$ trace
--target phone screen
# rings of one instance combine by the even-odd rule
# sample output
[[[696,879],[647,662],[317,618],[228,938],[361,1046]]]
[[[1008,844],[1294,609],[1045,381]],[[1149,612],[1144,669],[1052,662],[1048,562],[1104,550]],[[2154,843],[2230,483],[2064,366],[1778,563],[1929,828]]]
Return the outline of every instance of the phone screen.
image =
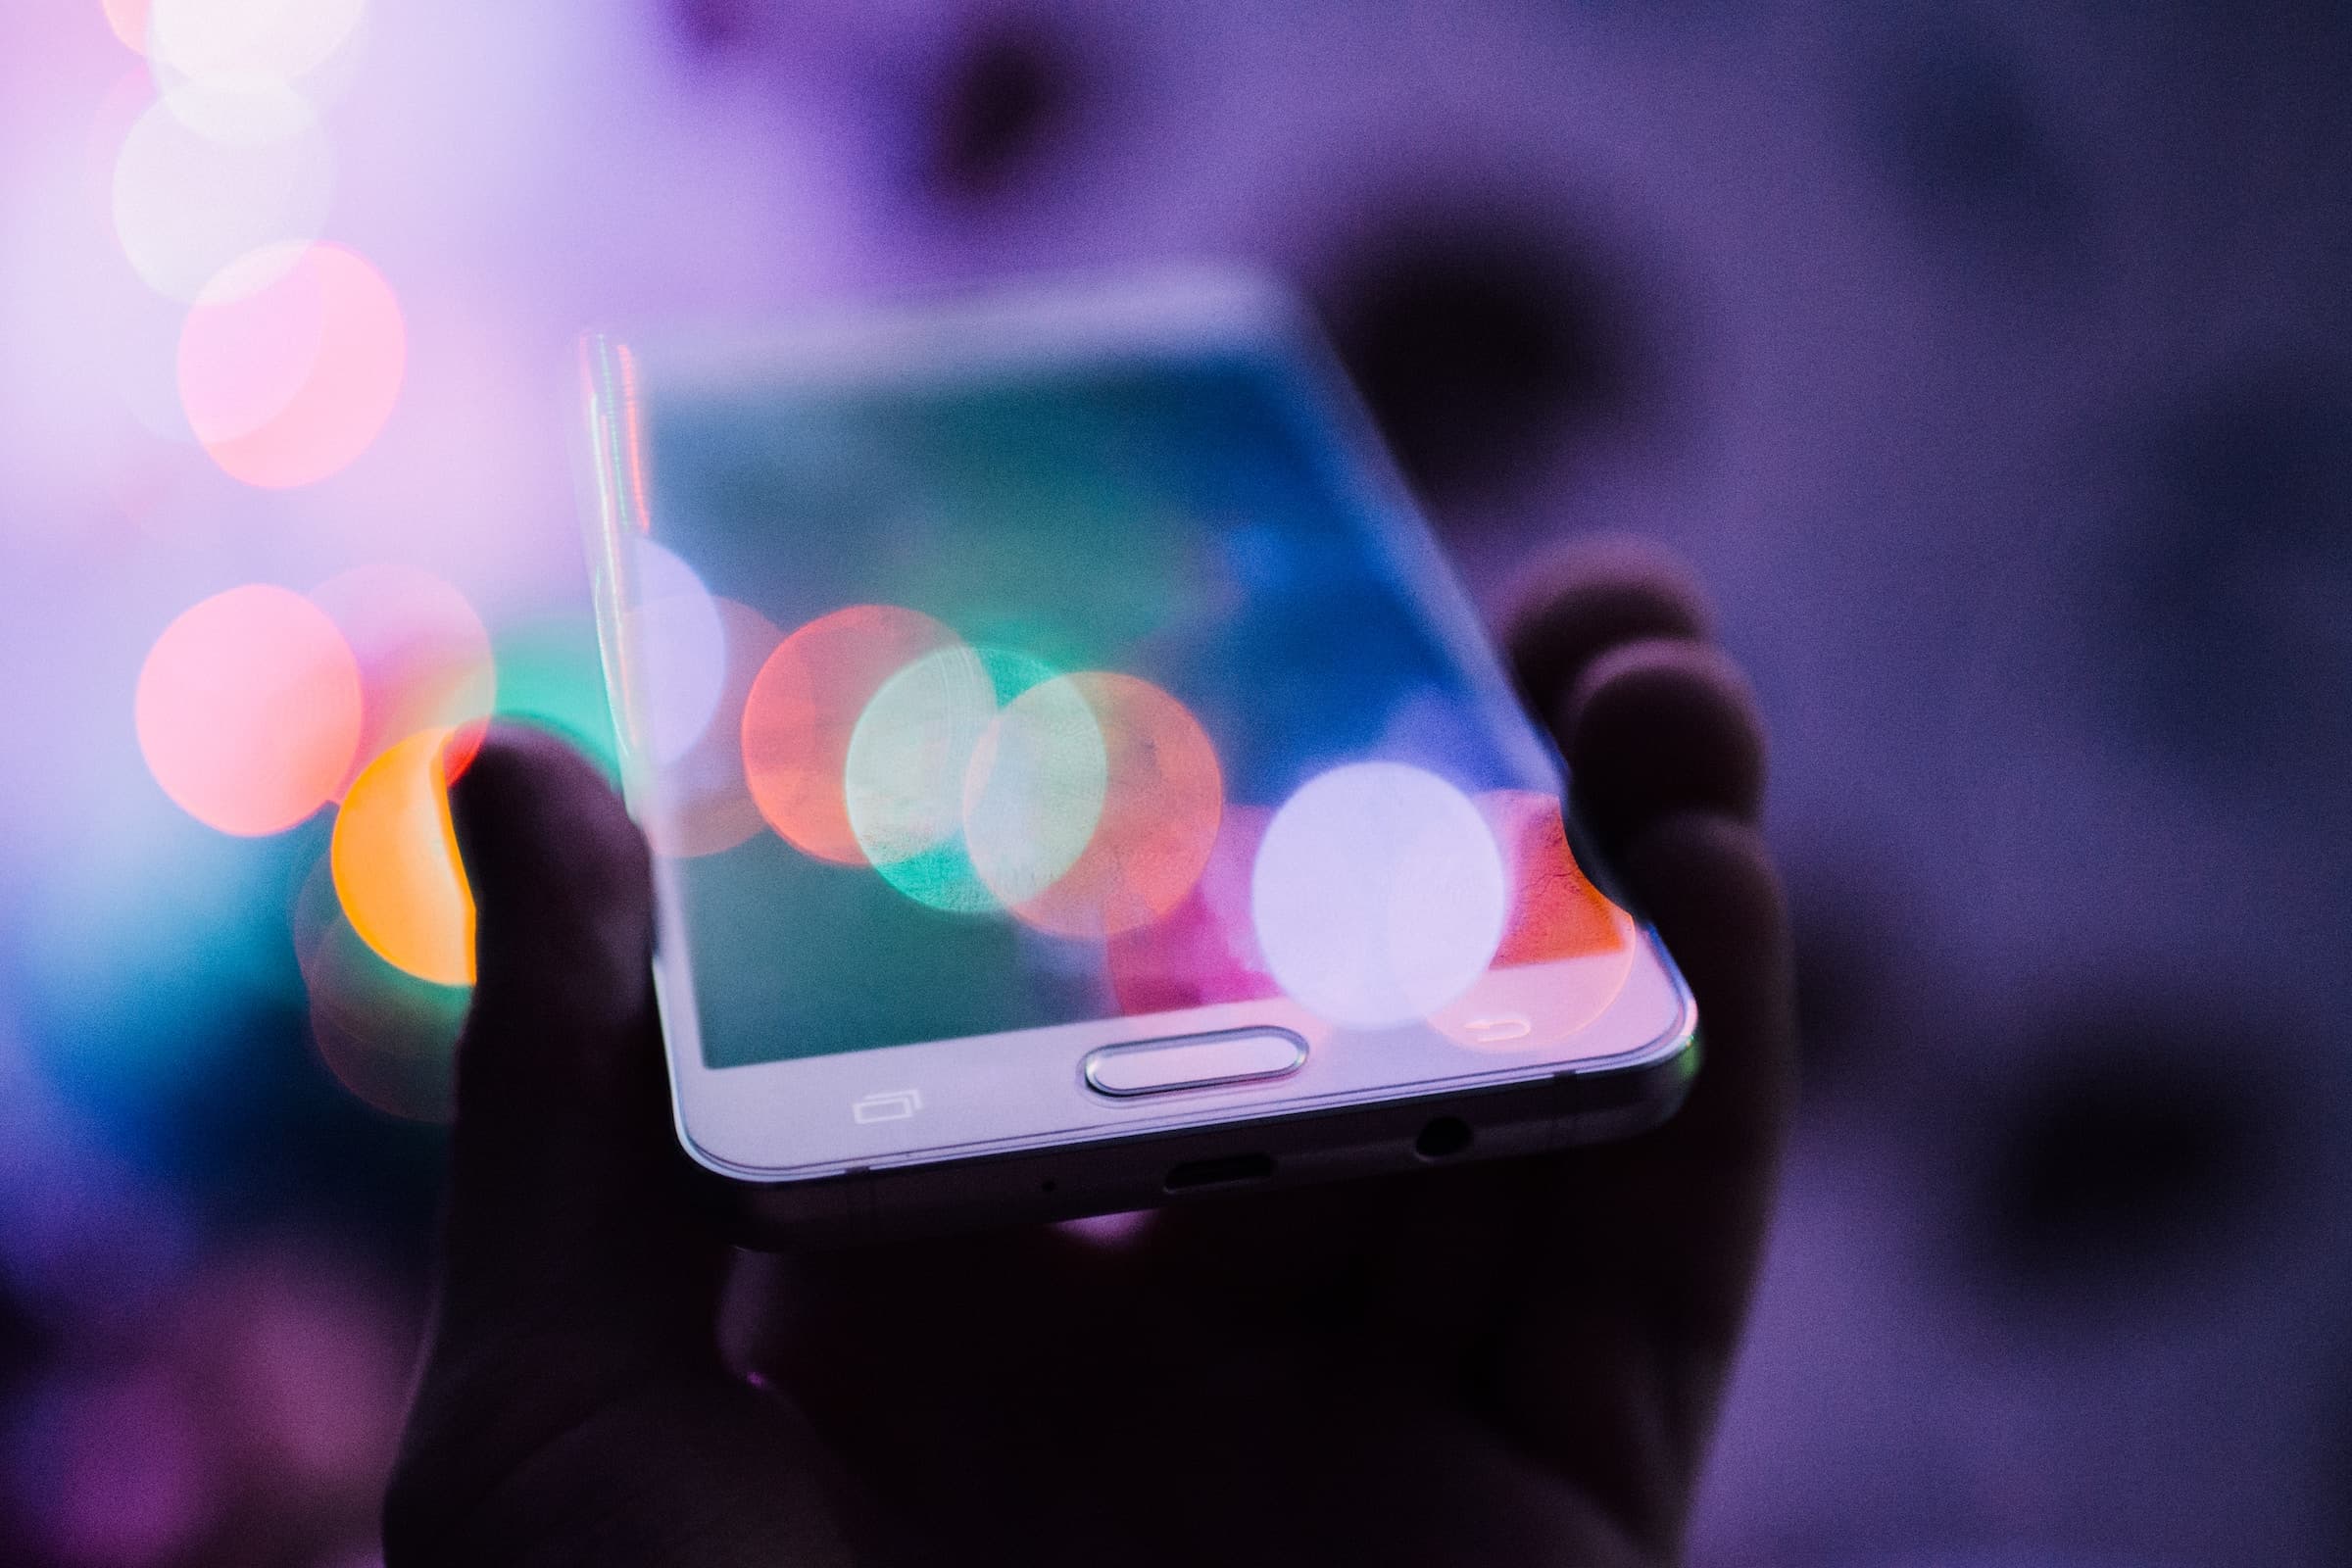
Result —
[[[627,420],[613,481],[634,519],[612,550],[621,716],[636,807],[671,880],[708,1066],[726,1067],[923,1042],[969,1041],[1049,1026],[1284,996],[1339,1027],[1375,1033],[1435,1015],[1494,969],[1633,950],[1633,923],[1581,873],[1561,826],[1557,765],[1511,704],[1463,611],[1432,607],[1427,547],[1336,415],[1318,375],[1280,353],[1194,351],[911,375],[745,377],[671,384],[622,359]],[[1626,966],[1593,964],[1577,1012],[1600,1012]]]

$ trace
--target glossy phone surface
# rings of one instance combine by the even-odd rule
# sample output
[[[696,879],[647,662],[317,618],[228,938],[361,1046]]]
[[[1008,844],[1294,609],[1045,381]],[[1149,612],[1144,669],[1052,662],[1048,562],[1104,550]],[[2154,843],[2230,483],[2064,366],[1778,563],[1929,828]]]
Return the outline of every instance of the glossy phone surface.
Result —
[[[935,308],[765,337],[592,338],[582,346],[594,485],[590,543],[628,797],[656,849],[662,915],[658,978],[683,1142],[706,1166],[745,1180],[808,1180],[1275,1118],[1654,1062],[1689,1044],[1690,1001],[1657,944],[1570,847],[1558,760],[1520,710],[1467,606],[1300,315],[1263,284],[1197,279]]]

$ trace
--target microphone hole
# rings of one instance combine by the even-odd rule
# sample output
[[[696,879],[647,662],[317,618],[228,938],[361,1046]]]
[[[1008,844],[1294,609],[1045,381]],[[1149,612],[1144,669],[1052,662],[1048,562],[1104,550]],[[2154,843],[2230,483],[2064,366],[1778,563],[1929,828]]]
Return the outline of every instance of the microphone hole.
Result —
[[[1467,1122],[1457,1117],[1444,1116],[1432,1120],[1422,1129],[1414,1145],[1415,1154],[1426,1160],[1439,1160],[1460,1154],[1470,1148],[1474,1140],[1474,1131]]]

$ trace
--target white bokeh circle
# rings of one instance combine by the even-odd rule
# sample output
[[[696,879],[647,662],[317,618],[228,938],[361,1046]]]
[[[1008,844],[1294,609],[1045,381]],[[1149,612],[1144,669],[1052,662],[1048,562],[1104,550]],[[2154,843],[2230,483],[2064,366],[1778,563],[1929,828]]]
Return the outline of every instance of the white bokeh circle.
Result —
[[[1251,877],[1251,918],[1268,970],[1291,997],[1334,1023],[1366,1029],[1391,1027],[1426,1017],[1461,995],[1486,971],[1502,940],[1509,909],[1508,878],[1492,833],[1470,800],[1454,786],[1422,768],[1373,760],[1335,767],[1302,785],[1277,811],[1257,852]]]

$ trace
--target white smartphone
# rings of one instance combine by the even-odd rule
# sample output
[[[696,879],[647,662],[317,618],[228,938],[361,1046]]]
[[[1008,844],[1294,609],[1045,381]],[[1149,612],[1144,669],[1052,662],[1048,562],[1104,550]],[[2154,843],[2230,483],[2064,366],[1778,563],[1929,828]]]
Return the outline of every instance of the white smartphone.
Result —
[[[1695,1066],[1693,1001],[1667,955],[1563,817],[1564,776],[1302,309],[1268,281],[1217,272],[951,302],[774,331],[583,340],[590,559],[627,798],[657,851],[659,992],[681,1146],[734,1202],[748,1239],[789,1243],[1140,1208],[1232,1192],[1543,1150],[1644,1129],[1672,1114]]]

